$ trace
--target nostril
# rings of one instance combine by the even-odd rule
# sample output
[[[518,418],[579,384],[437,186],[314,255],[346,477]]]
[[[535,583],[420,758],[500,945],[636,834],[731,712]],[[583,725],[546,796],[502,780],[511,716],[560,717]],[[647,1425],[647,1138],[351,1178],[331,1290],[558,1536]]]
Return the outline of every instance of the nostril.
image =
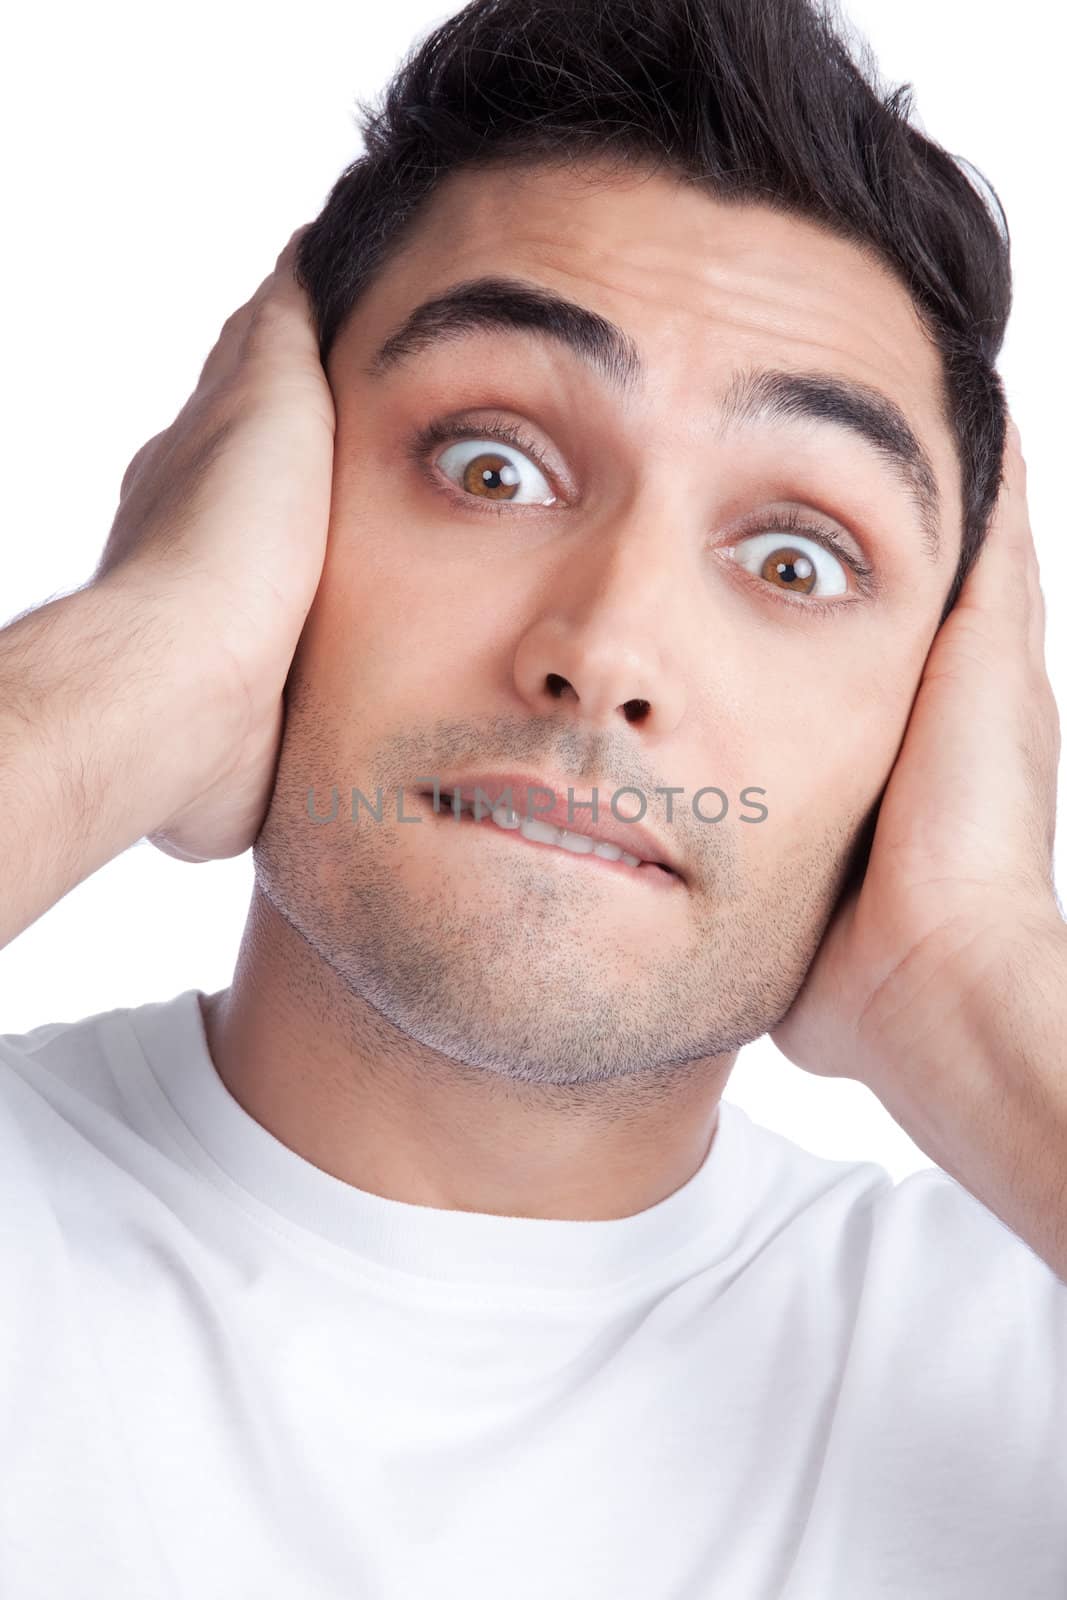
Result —
[[[628,721],[637,722],[645,720],[650,710],[649,702],[644,699],[631,699],[624,704],[623,709]]]

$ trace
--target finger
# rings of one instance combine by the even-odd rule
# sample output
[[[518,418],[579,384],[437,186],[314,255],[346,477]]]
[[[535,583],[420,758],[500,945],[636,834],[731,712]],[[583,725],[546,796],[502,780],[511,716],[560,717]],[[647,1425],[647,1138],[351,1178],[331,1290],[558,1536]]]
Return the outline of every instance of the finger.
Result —
[[[1004,582],[1008,564],[1022,579],[1023,607],[1021,626],[1026,648],[1022,663],[1028,686],[1016,723],[1018,745],[1028,779],[1039,850],[1046,875],[1051,872],[1056,824],[1056,793],[1061,741],[1059,714],[1045,659],[1045,604],[1026,496],[1027,474],[1020,433],[1010,418],[1005,445],[1004,482],[989,536],[996,534],[996,558],[986,569],[996,573],[998,560],[1005,565]]]
[[[313,223],[309,222],[300,226],[293,232],[277,258],[274,271],[275,277],[284,277],[292,270],[301,241]]]
[[[295,264],[301,241],[311,226],[310,221],[295,229],[278,255],[273,269],[262,281],[249,304],[254,306],[266,298],[275,298],[289,294],[295,289],[298,294],[303,294],[295,275]]]
[[[1035,644],[1034,624],[1041,621],[1037,559],[1030,524],[1026,490],[1026,470],[1018,429],[1012,424],[1006,436],[1000,489],[982,548],[961,590],[957,606],[960,611],[976,621],[1001,650],[1031,654]]]
[[[1045,655],[1046,609],[1028,511],[1022,519],[1025,526],[1026,541],[1017,523],[1008,533],[1015,532],[1026,551],[1020,550],[1020,559],[1025,559],[1028,604],[1027,633],[1032,688],[1018,720],[1017,731],[1029,783],[1033,805],[1034,834],[1042,883],[1053,881],[1057,806],[1057,788],[1062,740],[1058,706],[1047,671]],[[1020,432],[1010,417],[1006,446],[1006,466],[1025,506],[1027,473]]]
[[[156,447],[167,430],[161,430],[140,446],[128,463],[120,485],[119,496],[120,502],[125,498],[132,484],[148,461],[150,457],[156,453]]]
[[[260,304],[290,282],[296,283],[293,271],[300,240],[312,224],[306,223],[295,229],[278,255],[274,266],[261,281],[252,295],[227,318],[220,333],[220,344],[234,330],[242,337]]]
[[[295,277],[295,261],[301,240],[312,223],[306,223],[295,229],[280,252],[272,269],[262,281],[250,299],[232,313],[223,325],[216,343],[204,362],[197,386],[206,386],[233,375],[250,354],[257,354],[264,345],[285,358],[307,361],[312,355],[318,361],[318,342],[306,293]]]
[[[308,299],[306,291],[296,275],[296,262],[301,243],[312,224],[306,223],[295,230],[278,256],[273,271],[261,287],[263,296],[272,302],[285,304],[296,311],[301,319],[306,320],[308,315]]]
[[[253,300],[240,351],[242,359],[257,360],[262,357],[272,364],[276,361],[291,370],[307,368],[321,374],[318,333],[309,295],[295,273],[296,261],[301,241],[312,224],[308,222],[295,230],[279,254],[274,269],[261,286]]]
[[[1025,504],[1025,525],[1027,534],[1025,567],[1028,589],[1029,629],[1029,644],[1032,661],[1044,671],[1047,612],[1040,574],[1040,565],[1032,530],[1027,497],[1027,468],[1017,427],[1011,419],[1008,446],[1016,462],[1018,477]]]

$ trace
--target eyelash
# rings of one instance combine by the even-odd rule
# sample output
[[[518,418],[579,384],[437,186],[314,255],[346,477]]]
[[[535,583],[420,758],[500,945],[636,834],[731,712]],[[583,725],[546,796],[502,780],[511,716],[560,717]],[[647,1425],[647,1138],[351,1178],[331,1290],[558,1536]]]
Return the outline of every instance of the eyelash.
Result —
[[[433,487],[443,492],[464,508],[473,508],[477,514],[504,515],[515,513],[509,502],[479,502],[476,497],[464,494],[448,480],[436,476],[428,456],[436,446],[464,439],[495,439],[508,444],[529,457],[550,481],[554,475],[535,443],[516,426],[505,419],[476,423],[435,419],[416,432],[407,449],[407,456]],[[875,576],[874,568],[853,555],[832,530],[805,523],[801,512],[792,507],[788,512],[760,513],[735,533],[735,541],[768,532],[801,534],[828,549],[855,573],[864,594],[870,594]],[[806,601],[766,584],[760,584],[770,597],[788,606],[799,606],[808,611],[824,614],[854,603],[848,598]],[[755,577],[744,568],[738,568],[746,576]]]

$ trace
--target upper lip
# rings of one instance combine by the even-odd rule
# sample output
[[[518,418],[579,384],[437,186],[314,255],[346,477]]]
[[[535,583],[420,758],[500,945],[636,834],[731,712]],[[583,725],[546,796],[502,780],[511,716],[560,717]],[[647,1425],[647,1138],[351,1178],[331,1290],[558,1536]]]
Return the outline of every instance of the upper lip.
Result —
[[[666,849],[654,832],[641,822],[621,820],[610,809],[615,788],[599,785],[580,790],[571,782],[542,775],[513,773],[482,773],[442,776],[438,781],[441,807],[450,806],[454,790],[466,801],[474,802],[478,787],[492,804],[503,797],[502,791],[511,789],[510,804],[519,815],[530,814],[570,833],[583,834],[614,845],[643,861],[667,867],[681,879],[684,875],[674,856]],[[544,809],[545,794],[527,795],[527,789],[552,791],[554,803],[550,809]],[[619,804],[625,810],[636,804],[633,793],[627,791]],[[422,784],[417,792],[433,797],[433,784]],[[589,807],[595,791],[598,817],[595,822]],[[573,815],[568,819],[568,789],[573,790]]]

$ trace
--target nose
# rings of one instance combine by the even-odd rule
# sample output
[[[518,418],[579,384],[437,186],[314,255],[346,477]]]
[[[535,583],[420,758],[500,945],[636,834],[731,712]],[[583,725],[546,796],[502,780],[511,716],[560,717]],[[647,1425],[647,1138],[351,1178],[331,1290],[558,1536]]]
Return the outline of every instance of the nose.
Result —
[[[671,643],[670,611],[676,603],[680,574],[666,570],[660,546],[647,536],[594,540],[570,553],[553,572],[538,613],[518,642],[514,663],[514,682],[520,695],[537,713],[557,712],[561,701],[571,707],[574,719],[592,730],[609,731],[622,721],[657,739],[674,731],[685,713],[685,682]]]

